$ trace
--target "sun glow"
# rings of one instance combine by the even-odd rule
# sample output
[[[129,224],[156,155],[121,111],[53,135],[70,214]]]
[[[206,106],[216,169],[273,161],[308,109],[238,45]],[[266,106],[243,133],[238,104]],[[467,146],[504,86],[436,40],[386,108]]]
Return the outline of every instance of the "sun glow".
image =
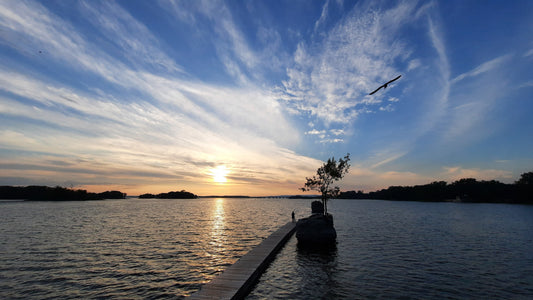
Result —
[[[230,171],[226,168],[227,167],[223,165],[221,166],[216,167],[218,168],[211,169],[211,173],[213,177],[213,181],[217,183],[226,183],[227,181],[227,177],[226,177],[229,172]]]

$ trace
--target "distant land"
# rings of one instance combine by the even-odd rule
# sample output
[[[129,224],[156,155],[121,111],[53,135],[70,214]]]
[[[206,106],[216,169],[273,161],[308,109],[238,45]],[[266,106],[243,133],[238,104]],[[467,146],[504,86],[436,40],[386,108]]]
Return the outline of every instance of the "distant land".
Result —
[[[57,186],[56,187],[38,186],[28,186],[24,187],[12,186],[0,186],[0,199],[43,201],[60,201],[83,200],[93,200],[116,199],[125,199],[127,194],[117,191],[108,191],[100,193],[92,193],[79,189],[75,190]]]
[[[156,195],[152,194],[149,193],[140,195],[139,198],[144,199],[158,198],[159,199],[194,199],[198,198],[198,196],[192,193],[183,190],[179,191],[173,191],[166,193],[161,193]]]
[[[365,199],[407,201],[442,202],[496,203],[508,203],[533,204],[533,172],[522,173],[519,180],[512,184],[506,184],[495,180],[487,181],[478,181],[473,178],[464,178],[449,184],[444,181],[436,181],[425,185],[405,186],[391,186],[386,189],[366,193],[362,191],[342,191],[337,199]],[[0,186],[0,199],[46,201],[83,200],[126,199],[126,194],[119,191],[108,191],[101,193],[91,193],[84,190],[75,190],[62,187],[32,186],[21,187],[15,186]],[[155,194],[146,193],[137,198],[146,199],[154,198],[161,199],[232,198],[279,198],[302,199],[320,199],[319,195],[286,195],[255,197],[240,195],[223,195],[199,196],[184,190],[165,193]]]
[[[352,191],[342,192],[338,198],[347,199],[373,199],[407,201],[448,202],[492,203],[510,203],[533,204],[533,172],[521,174],[521,178],[513,184],[506,184],[495,180],[487,181],[478,181],[473,178],[464,178],[449,184],[443,181],[437,181],[426,185],[406,186],[392,186],[388,188],[373,192],[365,193],[362,191]]]

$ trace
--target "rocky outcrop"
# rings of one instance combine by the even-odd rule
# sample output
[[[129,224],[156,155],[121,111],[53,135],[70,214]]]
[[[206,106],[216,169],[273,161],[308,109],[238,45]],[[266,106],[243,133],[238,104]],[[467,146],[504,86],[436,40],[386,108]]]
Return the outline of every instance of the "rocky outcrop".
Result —
[[[324,246],[332,244],[336,242],[336,238],[337,234],[333,224],[333,216],[329,214],[328,215],[318,214],[314,214],[309,217],[301,219],[297,222],[296,227],[296,236],[299,244],[309,246]]]

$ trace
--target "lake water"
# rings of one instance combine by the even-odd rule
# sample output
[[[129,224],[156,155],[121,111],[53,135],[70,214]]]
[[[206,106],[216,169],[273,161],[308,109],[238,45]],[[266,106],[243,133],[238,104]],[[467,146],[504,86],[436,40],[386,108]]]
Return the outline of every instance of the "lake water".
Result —
[[[0,202],[0,299],[64,299],[77,298],[178,299],[190,295],[288,221],[292,210],[296,210],[297,217],[307,216],[311,200],[269,199],[204,199],[191,200],[137,199],[77,202]],[[331,200],[328,208],[334,215],[338,238],[337,247],[326,251],[298,250],[294,236],[277,256],[248,298],[307,299],[311,298],[386,299],[392,298],[413,299],[476,299],[481,298],[520,299],[533,297],[533,206],[493,204],[428,203],[351,200]]]

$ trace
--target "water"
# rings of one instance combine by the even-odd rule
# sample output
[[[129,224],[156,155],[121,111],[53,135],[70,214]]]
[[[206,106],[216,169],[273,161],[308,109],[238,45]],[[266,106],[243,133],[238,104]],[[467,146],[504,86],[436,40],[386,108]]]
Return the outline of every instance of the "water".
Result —
[[[0,299],[37,299],[108,298],[135,299],[164,298],[175,299],[191,294],[250,250],[291,218],[290,213],[299,205],[306,205],[309,201],[294,201],[270,199],[201,199],[191,200],[130,199],[118,200],[75,202],[0,202]]]
[[[533,299],[533,206],[493,204],[426,203],[410,202],[335,200],[330,203],[329,209],[334,215],[339,240],[336,248],[322,251],[298,250],[295,239],[287,243],[247,299],[275,298],[282,299],[485,299]]]
[[[309,212],[310,200],[268,199],[212,199],[178,200],[129,199],[119,200],[76,202],[0,202],[0,299],[36,299],[103,298],[140,299],[161,298],[178,299],[191,294],[259,243],[271,233],[290,220],[290,212],[295,208],[298,218]],[[410,202],[332,200],[328,209],[334,214],[338,237],[337,248],[320,252],[297,249],[295,237],[283,248],[250,295],[248,299],[271,298],[296,299],[322,298],[375,299],[476,299],[481,298],[518,299],[533,298],[533,206],[494,204],[423,203]]]

